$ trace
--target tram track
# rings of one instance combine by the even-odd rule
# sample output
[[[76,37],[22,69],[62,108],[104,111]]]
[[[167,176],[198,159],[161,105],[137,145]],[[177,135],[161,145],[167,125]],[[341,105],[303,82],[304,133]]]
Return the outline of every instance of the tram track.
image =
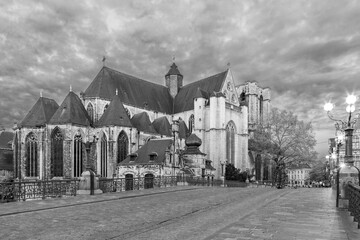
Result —
[[[85,205],[89,205],[98,203],[114,201],[123,200],[127,199],[144,197],[162,194],[187,191],[192,191],[202,189],[200,188],[191,188],[187,189],[183,189],[173,190],[143,194],[118,197],[107,199],[96,200],[87,202],[75,203],[57,206],[46,207],[42,208],[26,210],[4,213],[0,213],[0,218],[3,217],[17,215],[31,213],[45,211],[57,209],[73,207]],[[8,204],[13,204],[11,203],[5,203]],[[38,200],[41,201],[43,200]],[[1,205],[4,206],[6,205]]]
[[[195,216],[197,214],[199,214],[214,210],[235,203],[234,199],[231,199],[225,202],[215,203],[208,205],[207,206],[195,209],[181,215],[166,219],[144,227],[142,228],[138,228],[135,230],[105,238],[108,240],[117,239],[131,239],[135,237],[140,235],[145,234],[148,232],[154,231],[161,228],[178,222],[187,218]],[[267,202],[264,202],[261,206],[261,207],[265,207],[280,197],[281,197],[289,193],[290,192],[285,192],[278,195],[274,198]],[[258,209],[253,209],[243,216],[241,218],[245,218],[248,216],[253,212],[257,210]]]

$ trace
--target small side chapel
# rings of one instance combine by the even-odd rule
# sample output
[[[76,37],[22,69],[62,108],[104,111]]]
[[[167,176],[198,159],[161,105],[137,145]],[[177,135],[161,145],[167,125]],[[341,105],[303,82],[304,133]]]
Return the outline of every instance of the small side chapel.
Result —
[[[20,123],[16,126],[13,146],[14,152],[15,178],[33,179],[78,178],[86,168],[91,168],[102,177],[111,178],[115,176],[122,177],[131,172],[134,176],[136,167],[138,176],[149,174],[166,176],[175,175],[182,171],[198,176],[205,171],[216,179],[223,179],[225,163],[231,163],[241,169],[255,169],[255,163],[248,156],[249,118],[248,105],[241,103],[240,95],[235,86],[235,82],[230,67],[224,71],[197,81],[190,79],[188,85],[183,85],[183,77],[174,61],[165,75],[164,86],[147,81],[104,66],[85,90],[78,95],[71,90],[59,106],[55,100],[41,96]],[[158,167],[163,164],[169,166],[170,171],[163,171]],[[142,162],[145,155],[147,163]]]

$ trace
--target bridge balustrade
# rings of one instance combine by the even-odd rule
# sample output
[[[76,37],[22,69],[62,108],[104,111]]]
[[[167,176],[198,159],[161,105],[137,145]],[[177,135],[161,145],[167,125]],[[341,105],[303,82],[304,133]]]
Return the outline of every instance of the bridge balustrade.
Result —
[[[350,184],[347,184],[347,193],[349,197],[349,207],[348,209],[353,217],[354,217],[354,222],[355,220],[358,224],[358,228],[360,229],[360,186],[356,185],[352,183],[348,183]]]

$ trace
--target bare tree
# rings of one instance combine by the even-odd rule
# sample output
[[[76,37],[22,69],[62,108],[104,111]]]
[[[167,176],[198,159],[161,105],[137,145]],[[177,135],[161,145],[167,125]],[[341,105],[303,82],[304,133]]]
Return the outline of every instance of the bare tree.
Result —
[[[301,163],[315,161],[317,153],[313,150],[316,142],[313,132],[312,124],[301,121],[292,112],[275,108],[273,108],[268,121],[258,125],[256,130],[254,132],[253,136],[249,141],[249,149],[265,155],[274,161],[275,165],[275,179],[279,185],[284,179],[281,177],[286,165],[290,163],[297,162]]]

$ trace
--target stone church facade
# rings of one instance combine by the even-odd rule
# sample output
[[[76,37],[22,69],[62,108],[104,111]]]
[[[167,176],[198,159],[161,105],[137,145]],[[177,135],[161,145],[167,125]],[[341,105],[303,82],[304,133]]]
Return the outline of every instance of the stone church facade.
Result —
[[[196,145],[208,168],[217,179],[222,178],[226,162],[231,163],[241,169],[255,169],[255,161],[249,158],[248,147],[249,127],[261,118],[265,117],[270,107],[270,95],[268,89],[263,89],[259,96],[259,88],[250,83],[236,87],[231,69],[183,86],[183,76],[174,62],[165,76],[165,86],[152,83],[104,66],[86,89],[78,95],[71,90],[59,106],[54,100],[41,96],[21,122],[17,126],[13,143],[14,153],[15,177],[25,179],[79,178],[86,168],[91,168],[102,177],[120,176],[121,168],[128,168],[125,163],[137,158],[137,152],[150,141],[162,140],[159,146],[154,143],[164,155],[164,162],[174,170],[169,175],[178,174],[185,166],[181,156],[187,150],[186,139],[192,135],[200,139],[200,144]],[[157,152],[146,152],[153,161],[158,156]],[[146,166],[139,163],[138,168]],[[162,162],[157,160],[161,167]],[[242,95],[244,90],[246,97]]]

